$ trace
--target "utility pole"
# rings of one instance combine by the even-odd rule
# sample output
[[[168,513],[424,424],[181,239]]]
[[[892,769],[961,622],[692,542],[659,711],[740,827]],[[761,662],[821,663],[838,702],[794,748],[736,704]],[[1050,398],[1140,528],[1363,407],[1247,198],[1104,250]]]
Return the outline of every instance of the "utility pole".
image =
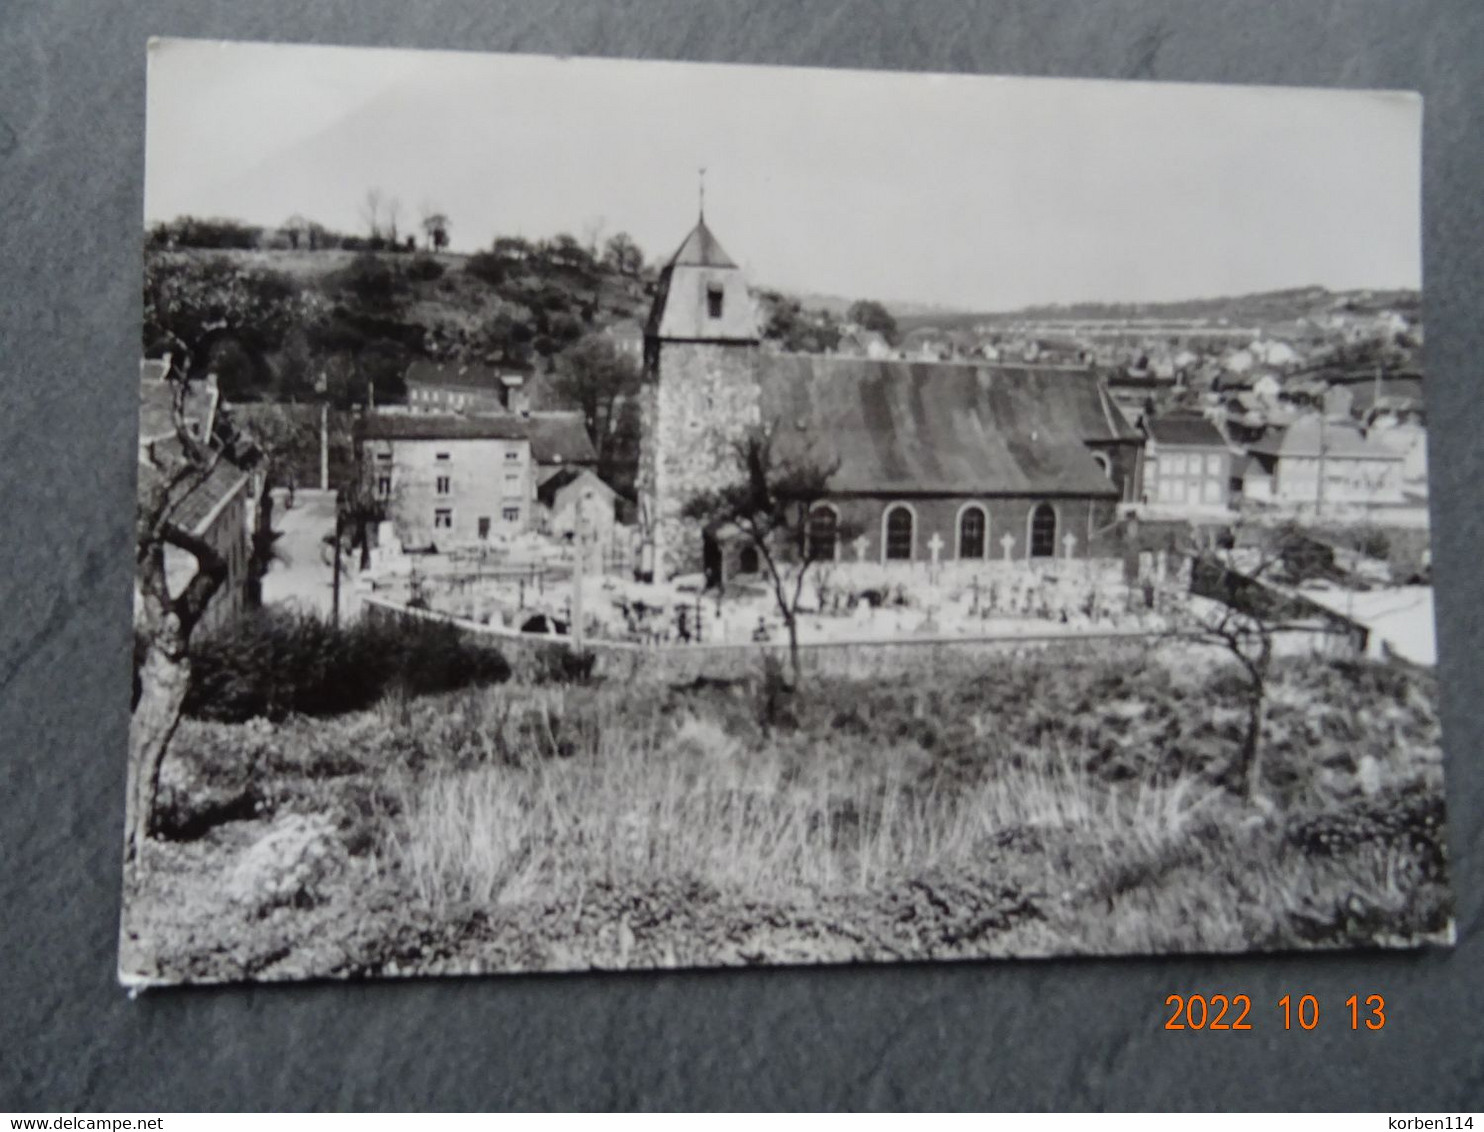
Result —
[[[1326,448],[1327,440],[1327,412],[1321,409],[1318,458],[1318,478],[1316,500],[1316,519],[1322,517],[1325,497]]]
[[[328,402],[322,401],[321,408],[320,431],[320,491],[327,491],[329,475],[328,470],[328,428],[327,424]]]
[[[583,493],[579,485],[575,503],[576,553],[573,574],[572,620],[571,633],[574,650],[581,652],[584,647],[583,607],[584,546],[583,535]]]
[[[337,497],[334,533],[332,595],[332,627],[338,630],[340,622],[340,604],[342,557],[342,521],[338,498]]]

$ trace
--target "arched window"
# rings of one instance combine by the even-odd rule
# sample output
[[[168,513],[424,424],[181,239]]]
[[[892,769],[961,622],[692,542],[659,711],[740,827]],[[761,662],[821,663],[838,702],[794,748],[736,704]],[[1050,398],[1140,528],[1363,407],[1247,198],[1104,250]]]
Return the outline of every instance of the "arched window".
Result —
[[[913,557],[914,531],[914,517],[910,508],[901,503],[888,508],[884,518],[885,535],[884,542],[884,558],[889,561],[910,561]]]
[[[1100,452],[1094,452],[1092,455],[1094,460],[1100,467],[1104,475],[1111,479],[1113,474],[1112,469],[1111,462],[1107,454]]]
[[[1055,557],[1057,526],[1057,518],[1055,510],[1050,504],[1041,503],[1031,512],[1029,548],[1031,557]]]
[[[760,566],[759,554],[755,546],[749,544],[742,547],[739,553],[738,570],[739,574],[755,574],[759,572]]]
[[[981,559],[985,557],[987,545],[987,518],[984,508],[976,504],[966,505],[960,512],[958,528],[958,559]]]
[[[837,554],[838,516],[834,507],[828,504],[818,504],[810,511],[806,537],[807,558],[811,561],[835,561]]]

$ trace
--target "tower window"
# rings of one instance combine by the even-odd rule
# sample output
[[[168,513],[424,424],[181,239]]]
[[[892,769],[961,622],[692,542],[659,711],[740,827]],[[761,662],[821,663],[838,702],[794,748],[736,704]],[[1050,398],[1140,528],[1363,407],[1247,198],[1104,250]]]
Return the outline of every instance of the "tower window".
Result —
[[[721,319],[723,312],[723,304],[724,290],[720,284],[709,284],[707,288],[707,298],[708,314],[711,319]]]

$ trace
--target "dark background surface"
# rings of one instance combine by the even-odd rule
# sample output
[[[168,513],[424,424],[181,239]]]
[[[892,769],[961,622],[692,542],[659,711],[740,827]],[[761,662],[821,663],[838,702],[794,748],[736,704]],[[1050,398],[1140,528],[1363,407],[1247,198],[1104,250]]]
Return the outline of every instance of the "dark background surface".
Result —
[[[999,0],[991,3],[629,3],[462,0],[151,0],[10,0],[0,8],[0,850],[0,1108],[114,1110],[285,1108],[707,1107],[1300,1108],[1464,1109],[1484,1102],[1479,735],[1484,671],[1476,645],[1481,610],[1480,447],[1484,287],[1484,141],[1475,116],[1484,105],[1484,4],[1398,1]],[[156,992],[131,1002],[113,980],[127,711],[146,37],[150,34],[922,70],[1415,89],[1425,93],[1425,260],[1435,555],[1459,943],[1455,951],[1218,959],[1152,959],[514,978]],[[1257,1027],[1251,1033],[1164,1032],[1168,993],[1250,993]],[[1274,1003],[1283,994],[1316,993],[1327,1010],[1317,1031],[1283,1033]],[[1341,1003],[1352,992],[1385,994],[1390,1022],[1382,1033],[1350,1032]]]

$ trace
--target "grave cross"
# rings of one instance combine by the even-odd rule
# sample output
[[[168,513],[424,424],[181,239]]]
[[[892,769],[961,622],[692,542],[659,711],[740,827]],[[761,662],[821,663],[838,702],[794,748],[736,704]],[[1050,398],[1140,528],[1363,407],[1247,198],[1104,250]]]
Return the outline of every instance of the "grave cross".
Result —
[[[937,567],[939,563],[940,554],[945,544],[939,533],[935,531],[927,544],[930,552],[933,566]]]
[[[1062,539],[1065,550],[1065,558],[1072,559],[1077,539],[1074,534],[1069,533]]]
[[[859,562],[864,562],[868,543],[867,537],[863,534],[857,537],[853,542],[857,560]]]
[[[1013,535],[1007,533],[1001,538],[1000,543],[1003,549],[1004,559],[1007,563],[1011,561],[1012,551],[1016,540]]]

